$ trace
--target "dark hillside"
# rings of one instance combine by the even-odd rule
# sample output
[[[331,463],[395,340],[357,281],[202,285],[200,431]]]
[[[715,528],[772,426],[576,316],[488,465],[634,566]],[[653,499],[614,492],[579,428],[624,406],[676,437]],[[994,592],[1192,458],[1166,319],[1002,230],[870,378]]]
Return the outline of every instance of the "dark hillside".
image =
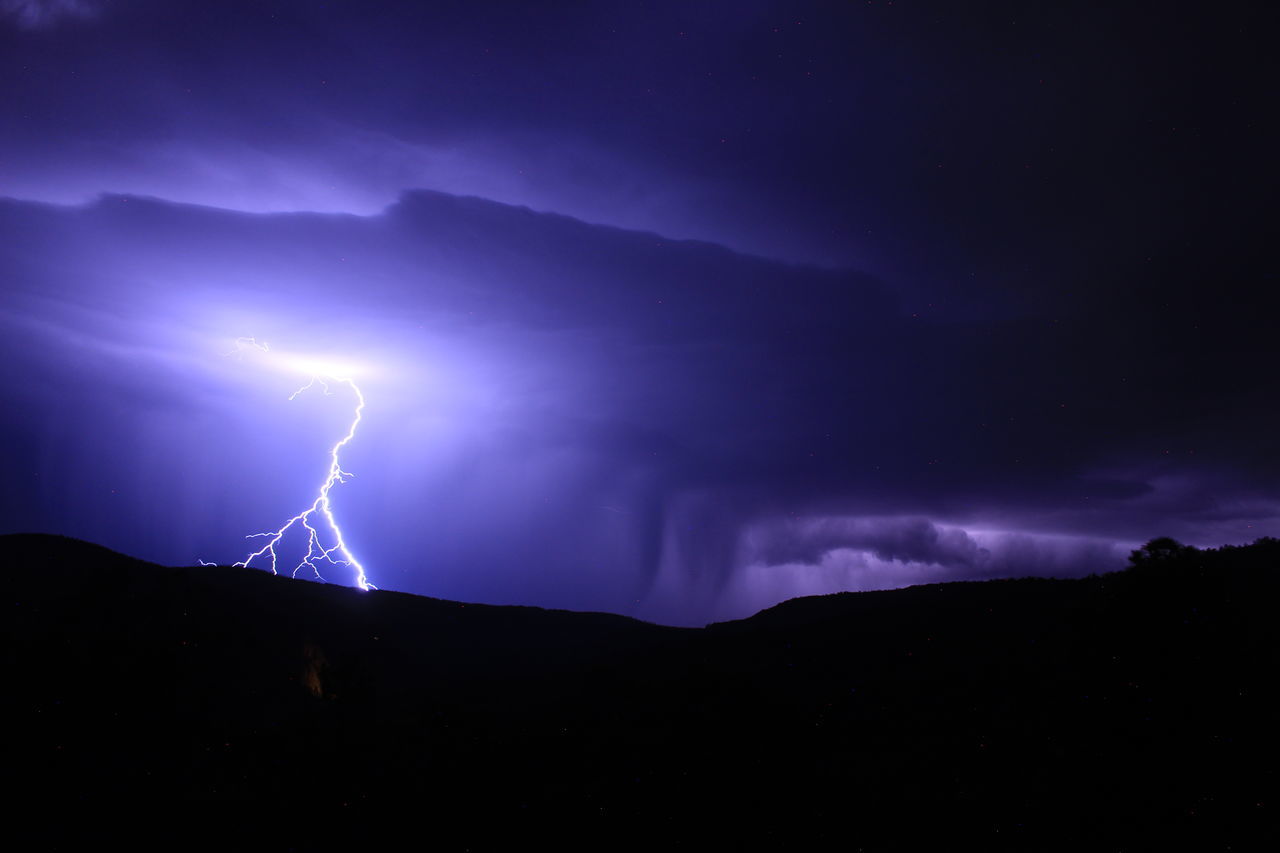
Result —
[[[672,832],[689,816],[736,833],[763,816],[780,823],[782,836],[910,846],[910,837],[944,831],[1035,850],[1093,839],[1104,849],[1139,849],[1159,835],[1195,833],[1205,849],[1224,848],[1274,819],[1277,631],[1274,619],[1280,544],[1156,553],[1127,572],[1073,581],[1025,580],[961,583],[793,600],[741,621],[696,630],[665,628],[611,615],[476,605],[293,581],[239,568],[162,568],[57,536],[3,536],[7,595],[4,645],[13,734],[9,770],[31,800],[243,798],[330,803],[414,803],[415,813],[494,830],[521,814]]]

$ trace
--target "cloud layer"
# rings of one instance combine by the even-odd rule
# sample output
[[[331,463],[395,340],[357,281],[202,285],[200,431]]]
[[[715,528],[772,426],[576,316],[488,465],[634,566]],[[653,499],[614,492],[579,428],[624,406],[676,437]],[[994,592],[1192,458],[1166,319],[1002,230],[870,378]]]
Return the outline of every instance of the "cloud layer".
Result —
[[[308,355],[358,361],[371,405],[340,498],[353,535],[384,586],[465,598],[600,608],[694,622],[801,591],[1024,573],[1078,573],[1158,534],[1211,545],[1276,533],[1280,472],[1272,186],[1277,139],[1266,111],[1276,63],[1261,4],[1160,15],[1109,4],[1007,8],[1003,2],[648,4],[317,3],[306,0],[11,2],[0,3],[0,196],[27,200],[0,202],[0,382],[5,524],[79,535],[165,562],[239,558],[239,536],[269,526],[314,488],[316,459],[349,414],[337,397],[287,399],[298,377],[223,355],[240,335]]]
[[[1277,529],[1277,497],[1264,459],[1239,455],[1263,424],[1223,408],[1212,418],[1116,393],[1104,408],[1084,393],[1094,379],[1080,358],[1071,374],[1054,371],[1075,357],[1075,339],[1046,321],[922,322],[874,278],[750,258],[715,246],[611,229],[479,200],[419,192],[377,215],[254,215],[117,196],[77,209],[7,202],[0,218],[6,241],[5,381],[9,525],[76,534],[165,562],[241,558],[240,536],[270,527],[305,499],[329,444],[344,428],[350,405],[323,395],[285,400],[306,378],[226,355],[236,336],[253,336],[285,351],[358,363],[369,409],[346,463],[359,475],[336,495],[353,540],[380,586],[462,598],[610,609],[688,623],[734,614],[778,593],[1032,573],[1071,574],[1114,568],[1132,544],[1166,533],[1200,544],[1249,540]],[[1160,381],[1159,351],[1112,363],[1137,382]]]

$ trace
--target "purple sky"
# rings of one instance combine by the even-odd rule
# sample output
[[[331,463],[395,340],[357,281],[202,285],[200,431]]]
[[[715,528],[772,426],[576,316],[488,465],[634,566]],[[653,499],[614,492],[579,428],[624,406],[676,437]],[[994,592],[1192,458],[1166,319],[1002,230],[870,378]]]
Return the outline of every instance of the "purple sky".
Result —
[[[309,501],[351,411],[340,393],[286,398],[308,378],[270,358],[227,356],[240,336],[268,341],[274,351],[352,363],[369,407],[343,462],[356,476],[332,492],[349,543],[379,587],[467,600],[609,610],[682,625],[740,616],[794,595],[1010,575],[1074,575],[1120,567],[1129,548],[1160,534],[1203,546],[1280,535],[1277,279],[1271,242],[1277,142],[1266,113],[1277,74],[1257,4],[1191,13],[1160,5],[973,3],[480,4],[0,0],[0,370],[4,529],[77,535],[160,563],[233,562],[250,550],[244,534],[270,529]]]

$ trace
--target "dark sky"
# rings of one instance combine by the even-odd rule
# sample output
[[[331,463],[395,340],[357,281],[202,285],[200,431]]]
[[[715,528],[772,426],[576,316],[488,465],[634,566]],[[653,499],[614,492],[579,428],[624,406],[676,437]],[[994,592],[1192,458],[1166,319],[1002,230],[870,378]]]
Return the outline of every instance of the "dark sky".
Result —
[[[1003,575],[1071,575],[1119,567],[1128,549],[1159,534],[1206,546],[1280,534],[1280,420],[1274,243],[1276,66],[1264,4],[910,2],[784,3],[466,3],[0,0],[0,364],[4,529],[72,534],[163,563],[243,559],[246,534],[270,529],[309,502],[352,413],[347,388],[286,399],[310,377],[301,360],[340,362],[366,395],[364,419],[341,461],[355,476],[331,493],[348,544],[378,586],[444,597],[608,610],[684,624],[744,615],[792,595]],[[240,337],[269,342],[272,352],[233,352]]]

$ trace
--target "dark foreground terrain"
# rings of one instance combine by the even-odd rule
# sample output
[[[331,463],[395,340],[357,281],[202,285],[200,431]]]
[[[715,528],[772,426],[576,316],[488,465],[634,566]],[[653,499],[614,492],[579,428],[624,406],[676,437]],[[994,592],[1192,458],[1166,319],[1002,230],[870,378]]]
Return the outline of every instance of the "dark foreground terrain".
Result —
[[[695,630],[661,627],[611,615],[475,605],[294,581],[240,568],[161,568],[74,540],[26,535],[2,537],[9,805],[20,809],[128,801],[151,813],[183,800],[253,798],[295,818],[346,808],[407,818],[454,837],[518,834],[549,821],[600,835],[602,849],[658,838],[662,847],[694,846],[689,820],[714,839],[751,837],[771,847],[910,848],[929,836],[950,838],[939,850],[984,846],[1134,850],[1178,840],[1200,849],[1255,849],[1276,816],[1278,542],[1210,551],[1156,550],[1130,571],[1086,579],[989,581],[793,600],[742,621]]]

